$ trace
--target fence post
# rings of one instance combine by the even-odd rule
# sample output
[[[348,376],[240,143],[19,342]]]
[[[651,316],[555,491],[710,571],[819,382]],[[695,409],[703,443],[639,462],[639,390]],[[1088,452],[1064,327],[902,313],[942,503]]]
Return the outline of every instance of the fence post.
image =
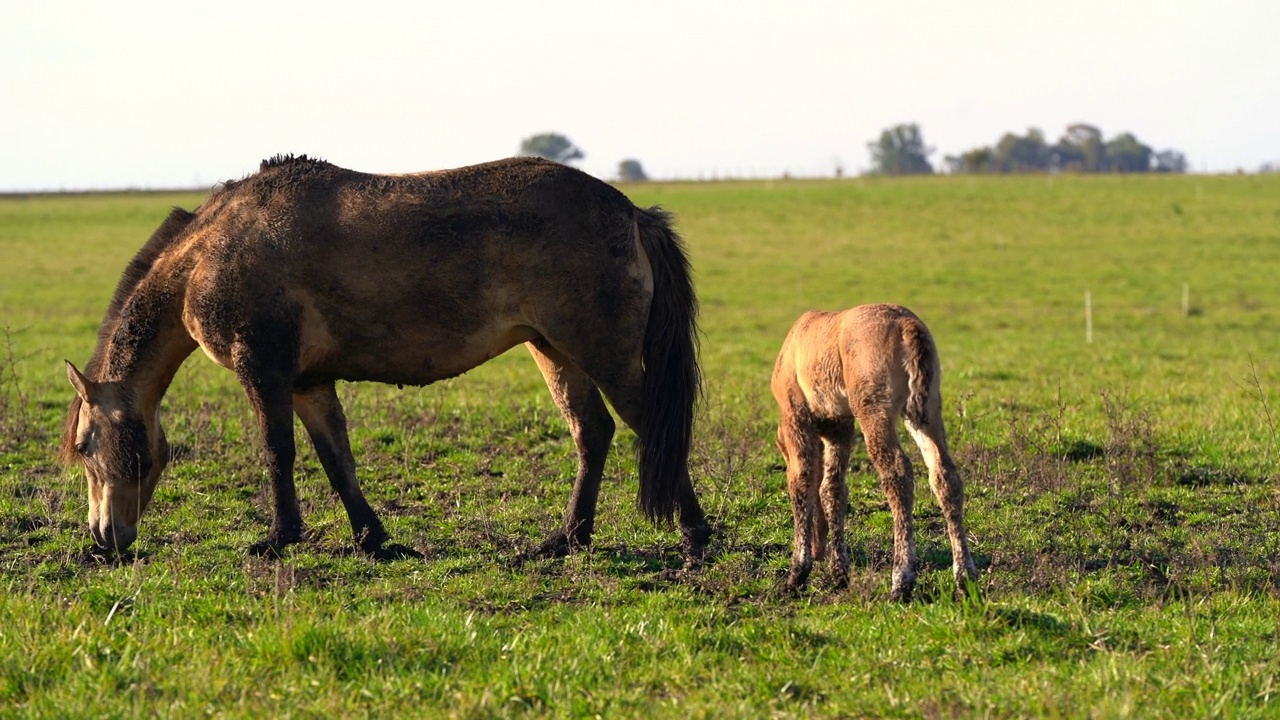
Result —
[[[1092,344],[1092,319],[1091,292],[1086,290],[1085,295],[1086,337],[1086,344]]]

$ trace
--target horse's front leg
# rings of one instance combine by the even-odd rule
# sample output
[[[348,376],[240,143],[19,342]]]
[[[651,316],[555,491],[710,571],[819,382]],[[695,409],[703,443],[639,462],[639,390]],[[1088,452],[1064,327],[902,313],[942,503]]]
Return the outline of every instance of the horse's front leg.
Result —
[[[365,554],[378,555],[389,536],[360,489],[355,472],[355,463],[348,436],[345,415],[332,382],[302,391],[293,394],[293,407],[307,431],[332,487],[342,500],[350,521],[354,538]]]
[[[305,537],[293,475],[295,452],[292,395],[288,382],[247,366],[237,367],[237,374],[258,418],[265,459],[274,497],[274,516],[268,537],[250,546],[250,553],[263,556],[280,555],[287,545],[301,541]]]

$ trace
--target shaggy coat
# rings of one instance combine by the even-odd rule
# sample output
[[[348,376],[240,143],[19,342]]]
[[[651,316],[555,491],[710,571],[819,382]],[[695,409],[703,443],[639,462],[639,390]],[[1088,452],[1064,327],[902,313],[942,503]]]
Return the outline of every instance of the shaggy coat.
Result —
[[[127,548],[168,457],[159,411],[161,399],[179,366],[195,348],[236,374],[257,415],[276,506],[271,532],[254,550],[273,553],[304,536],[292,472],[295,455],[292,417],[300,418],[365,550],[377,552],[387,535],[359,488],[336,380],[422,385],[459,375],[522,342],[533,355],[572,431],[580,464],[563,525],[542,544],[541,554],[562,554],[591,540],[599,481],[615,427],[601,393],[639,437],[640,507],[654,521],[669,522],[678,512],[687,550],[696,555],[710,535],[686,468],[698,390],[696,302],[685,252],[666,212],[638,208],[613,187],[564,165],[533,158],[516,158],[453,170],[407,175],[371,175],[303,157],[275,157],[246,179],[227,183],[194,212],[175,209],[126,269],[100,327],[96,347],[83,372],[68,363],[68,376],[77,393],[69,411],[63,445],[64,459],[84,465],[89,481],[89,526],[96,542],[106,548]]]
[[[963,521],[963,482],[948,451],[941,410],[940,367],[936,346],[925,324],[909,310],[897,305],[871,304],[840,312],[809,312],[800,317],[784,340],[772,377],[772,391],[782,413],[776,442],[785,459],[795,530],[793,556],[787,583],[793,589],[805,585],[815,557],[826,556],[838,587],[847,582],[849,559],[844,537],[848,493],[845,480],[856,421],[861,428],[870,458],[880,475],[894,520],[892,595],[896,599],[908,599],[916,581],[916,556],[913,525],[914,482],[911,463],[899,444],[897,423],[900,416],[929,468],[931,486],[942,507],[953,554],[953,574],[958,591],[966,592],[977,575],[968,547]]]

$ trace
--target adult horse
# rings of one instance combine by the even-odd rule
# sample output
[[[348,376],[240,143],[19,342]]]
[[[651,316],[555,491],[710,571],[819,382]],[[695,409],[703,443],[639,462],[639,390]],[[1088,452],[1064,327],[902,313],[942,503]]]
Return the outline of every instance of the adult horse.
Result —
[[[665,212],[635,207],[620,191],[575,169],[539,159],[517,158],[446,171],[404,175],[369,175],[305,157],[279,156],[263,162],[258,173],[219,188],[194,212],[175,209],[126,268],[99,329],[96,346],[83,372],[67,362],[68,376],[77,393],[69,409],[62,447],[63,460],[85,466],[89,491],[88,525],[97,546],[121,552],[131,544],[169,455],[159,413],[162,398],[180,365],[198,346],[216,363],[235,372],[257,416],[274,497],[274,519],[267,537],[251,549],[274,554],[305,535],[293,478],[295,413],[306,428],[331,485],[343,502],[356,540],[365,552],[378,553],[388,534],[360,490],[335,380],[422,385],[459,375],[522,342],[532,354],[568,424],[577,447],[578,470],[562,526],[543,542],[539,555],[561,555],[590,542],[602,472],[615,427],[601,392],[638,436],[639,504],[650,520],[668,524],[677,512],[687,557],[696,558],[711,535],[688,474],[688,453],[699,378],[695,298],[685,251]]]

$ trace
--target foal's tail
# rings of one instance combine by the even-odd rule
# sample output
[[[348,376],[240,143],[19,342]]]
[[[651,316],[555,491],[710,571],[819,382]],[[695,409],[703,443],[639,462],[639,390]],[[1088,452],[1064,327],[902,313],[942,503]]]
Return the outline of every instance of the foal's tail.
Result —
[[[925,427],[928,423],[928,407],[931,392],[938,380],[936,375],[939,364],[936,346],[929,332],[920,320],[913,317],[904,321],[902,334],[906,355],[906,366],[909,377],[909,393],[906,405],[905,415],[910,422],[917,427]]]
[[[697,301],[692,282],[689,261],[680,238],[672,228],[671,215],[655,206],[646,210],[637,209],[636,218],[640,243],[650,262],[653,277],[654,291],[645,332],[642,358],[644,366],[640,418],[638,458],[640,479],[639,503],[646,516],[656,523],[671,523],[677,505],[681,478],[687,477],[695,404],[700,394],[700,374],[698,359]]]

